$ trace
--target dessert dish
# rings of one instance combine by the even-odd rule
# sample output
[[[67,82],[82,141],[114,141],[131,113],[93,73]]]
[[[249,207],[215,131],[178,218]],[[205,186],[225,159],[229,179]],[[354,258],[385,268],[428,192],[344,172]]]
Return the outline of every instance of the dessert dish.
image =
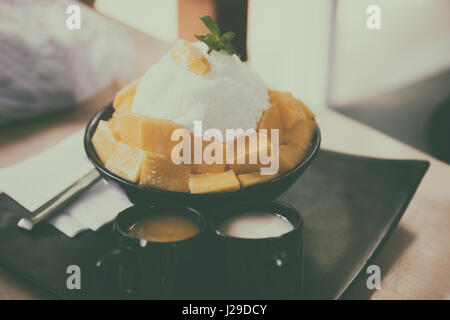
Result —
[[[234,34],[230,31],[222,35],[210,17],[201,17],[212,33],[205,36],[195,36],[202,41],[193,43],[178,39],[172,50],[153,66],[139,79],[131,83],[117,93],[113,103],[114,111],[110,120],[100,120],[91,141],[100,160],[109,171],[133,183],[171,191],[197,193],[229,192],[268,181],[294,168],[305,156],[317,126],[314,113],[300,100],[295,98],[289,93],[269,89],[248,64],[242,62],[231,43]]]

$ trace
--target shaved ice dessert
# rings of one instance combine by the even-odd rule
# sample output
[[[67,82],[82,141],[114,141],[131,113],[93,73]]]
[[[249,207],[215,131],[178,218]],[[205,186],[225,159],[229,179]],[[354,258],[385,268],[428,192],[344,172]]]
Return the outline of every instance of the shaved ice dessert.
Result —
[[[198,193],[231,192],[268,181],[292,169],[302,160],[310,145],[313,134],[317,126],[314,113],[300,100],[295,98],[289,93],[269,89],[251,67],[241,61],[231,43],[234,33],[228,32],[222,35],[212,19],[206,16],[201,18],[213,33],[205,36],[196,36],[201,42],[177,41],[171,51],[164,56],[141,77],[118,92],[113,102],[114,112],[110,120],[99,122],[92,141],[98,157],[108,170],[120,177],[134,183],[171,191]],[[228,135],[229,130],[243,129],[240,134]],[[214,130],[213,140],[202,132]],[[201,123],[201,133],[197,129],[197,123]],[[197,154],[205,161],[197,161]]]

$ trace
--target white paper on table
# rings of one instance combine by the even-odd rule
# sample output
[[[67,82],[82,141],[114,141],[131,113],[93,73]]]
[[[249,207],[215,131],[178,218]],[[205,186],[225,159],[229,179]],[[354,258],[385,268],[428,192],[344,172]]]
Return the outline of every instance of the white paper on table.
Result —
[[[29,211],[33,211],[52,198],[94,168],[87,158],[83,146],[83,129],[49,149],[35,156],[9,167],[0,170],[0,190],[19,203]],[[116,186],[102,179],[93,185],[60,213],[49,221],[54,226],[69,237],[73,237],[81,231],[89,229],[95,231],[103,225],[113,220],[116,215],[131,204],[124,192]]]

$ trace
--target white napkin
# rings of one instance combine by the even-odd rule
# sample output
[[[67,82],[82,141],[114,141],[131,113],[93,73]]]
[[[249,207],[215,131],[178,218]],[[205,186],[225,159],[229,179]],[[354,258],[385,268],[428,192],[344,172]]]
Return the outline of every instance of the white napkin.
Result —
[[[0,189],[28,210],[33,211],[94,168],[87,158],[83,146],[83,130],[76,133],[49,149],[37,155],[17,164],[0,170]],[[126,195],[116,186],[108,183],[102,179],[89,188],[77,199],[56,216],[52,218],[49,222],[59,230],[68,236],[73,237],[81,231],[89,229],[95,231],[103,225],[113,220],[118,213],[131,205]]]

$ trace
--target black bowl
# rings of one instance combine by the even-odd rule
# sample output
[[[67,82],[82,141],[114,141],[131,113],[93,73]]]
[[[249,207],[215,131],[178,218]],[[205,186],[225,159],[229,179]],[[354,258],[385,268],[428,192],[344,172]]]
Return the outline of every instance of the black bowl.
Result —
[[[234,191],[218,193],[200,194],[193,194],[184,192],[168,191],[149,186],[145,186],[125,180],[107,169],[102,163],[96,153],[91,141],[93,135],[100,120],[106,120],[110,119],[114,110],[111,104],[96,113],[87,125],[84,137],[84,145],[87,156],[103,177],[109,181],[117,184],[120,188],[124,190],[132,203],[136,204],[169,203],[175,203],[179,205],[184,205],[203,208],[213,206],[219,207],[229,204],[235,204],[239,202],[260,201],[265,201],[274,200],[283,193],[297,180],[307,167],[313,160],[319,149],[321,138],[319,127],[316,129],[312,138],[311,144],[303,159],[292,169],[271,180],[245,188]]]

